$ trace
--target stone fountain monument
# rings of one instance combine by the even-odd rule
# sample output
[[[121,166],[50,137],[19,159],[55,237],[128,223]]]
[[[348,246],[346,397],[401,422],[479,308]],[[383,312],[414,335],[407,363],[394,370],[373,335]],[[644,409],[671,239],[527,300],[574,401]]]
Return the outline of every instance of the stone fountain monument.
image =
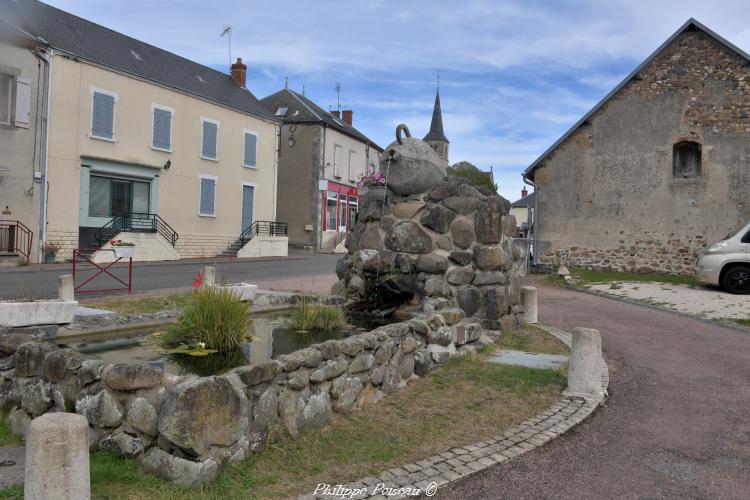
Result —
[[[520,277],[524,271],[526,245],[514,240],[516,221],[509,213],[511,203],[485,187],[475,187],[465,178],[446,175],[446,163],[424,141],[411,137],[406,125],[399,125],[396,131],[396,141],[389,145],[381,156],[379,168],[386,178],[387,192],[386,197],[371,197],[366,193],[360,197],[359,217],[346,242],[348,254],[338,262],[336,270],[339,281],[333,286],[332,293],[344,296],[352,303],[400,305],[414,313],[451,310],[462,318],[470,319],[491,330],[512,329],[517,326],[522,310],[520,303]]]

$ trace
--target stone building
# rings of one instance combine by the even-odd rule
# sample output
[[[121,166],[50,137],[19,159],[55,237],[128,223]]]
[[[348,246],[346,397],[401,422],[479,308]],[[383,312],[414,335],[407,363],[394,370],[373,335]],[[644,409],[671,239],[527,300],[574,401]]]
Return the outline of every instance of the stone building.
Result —
[[[538,263],[555,264],[562,253],[571,265],[613,270],[686,274],[693,273],[696,255],[750,216],[750,56],[692,18],[688,21],[525,171],[524,177],[536,186],[538,217],[534,236],[539,252],[534,252]]]
[[[445,135],[443,130],[442,115],[439,91],[439,88],[436,93],[435,102],[432,116],[430,129],[428,133],[423,139],[426,143],[430,145],[440,158],[447,164],[449,163],[449,142]]]

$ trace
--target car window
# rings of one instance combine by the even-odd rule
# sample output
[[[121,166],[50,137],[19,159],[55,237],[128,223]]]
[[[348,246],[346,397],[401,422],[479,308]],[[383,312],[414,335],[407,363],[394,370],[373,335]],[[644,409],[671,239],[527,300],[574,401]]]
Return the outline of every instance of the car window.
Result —
[[[743,242],[741,243],[750,243],[750,231],[748,231],[744,236],[741,241]]]
[[[743,229],[747,227],[747,222],[746,222],[739,225],[732,230],[732,231],[728,233],[724,239],[729,239],[740,233]],[[743,237],[742,242],[747,242],[746,239],[748,238],[747,234]]]

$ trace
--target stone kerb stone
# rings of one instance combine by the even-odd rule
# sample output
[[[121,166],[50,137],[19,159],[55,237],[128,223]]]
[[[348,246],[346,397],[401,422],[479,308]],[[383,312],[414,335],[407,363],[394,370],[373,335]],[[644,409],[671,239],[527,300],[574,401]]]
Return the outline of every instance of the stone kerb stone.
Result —
[[[601,339],[599,330],[579,327],[573,329],[568,375],[568,386],[563,394],[570,397],[580,397],[586,399],[599,399],[604,395],[601,382]]]

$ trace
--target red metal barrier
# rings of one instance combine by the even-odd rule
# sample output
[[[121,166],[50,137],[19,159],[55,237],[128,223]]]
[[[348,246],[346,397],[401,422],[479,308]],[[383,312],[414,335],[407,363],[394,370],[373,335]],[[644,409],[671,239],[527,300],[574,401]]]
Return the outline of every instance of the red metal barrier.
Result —
[[[72,271],[74,286],[74,293],[84,294],[89,293],[122,292],[132,293],[132,265],[133,261],[132,257],[126,258],[117,258],[112,262],[99,264],[91,260],[94,250],[89,250],[73,249]],[[117,288],[113,288],[85,289],[86,285],[90,284],[99,276],[103,277],[108,276],[113,280],[124,286]],[[127,264],[127,281],[123,278],[119,277],[114,274],[117,263]],[[81,275],[88,274],[89,271],[94,273],[87,277]],[[124,270],[124,266],[120,266],[120,269]]]

